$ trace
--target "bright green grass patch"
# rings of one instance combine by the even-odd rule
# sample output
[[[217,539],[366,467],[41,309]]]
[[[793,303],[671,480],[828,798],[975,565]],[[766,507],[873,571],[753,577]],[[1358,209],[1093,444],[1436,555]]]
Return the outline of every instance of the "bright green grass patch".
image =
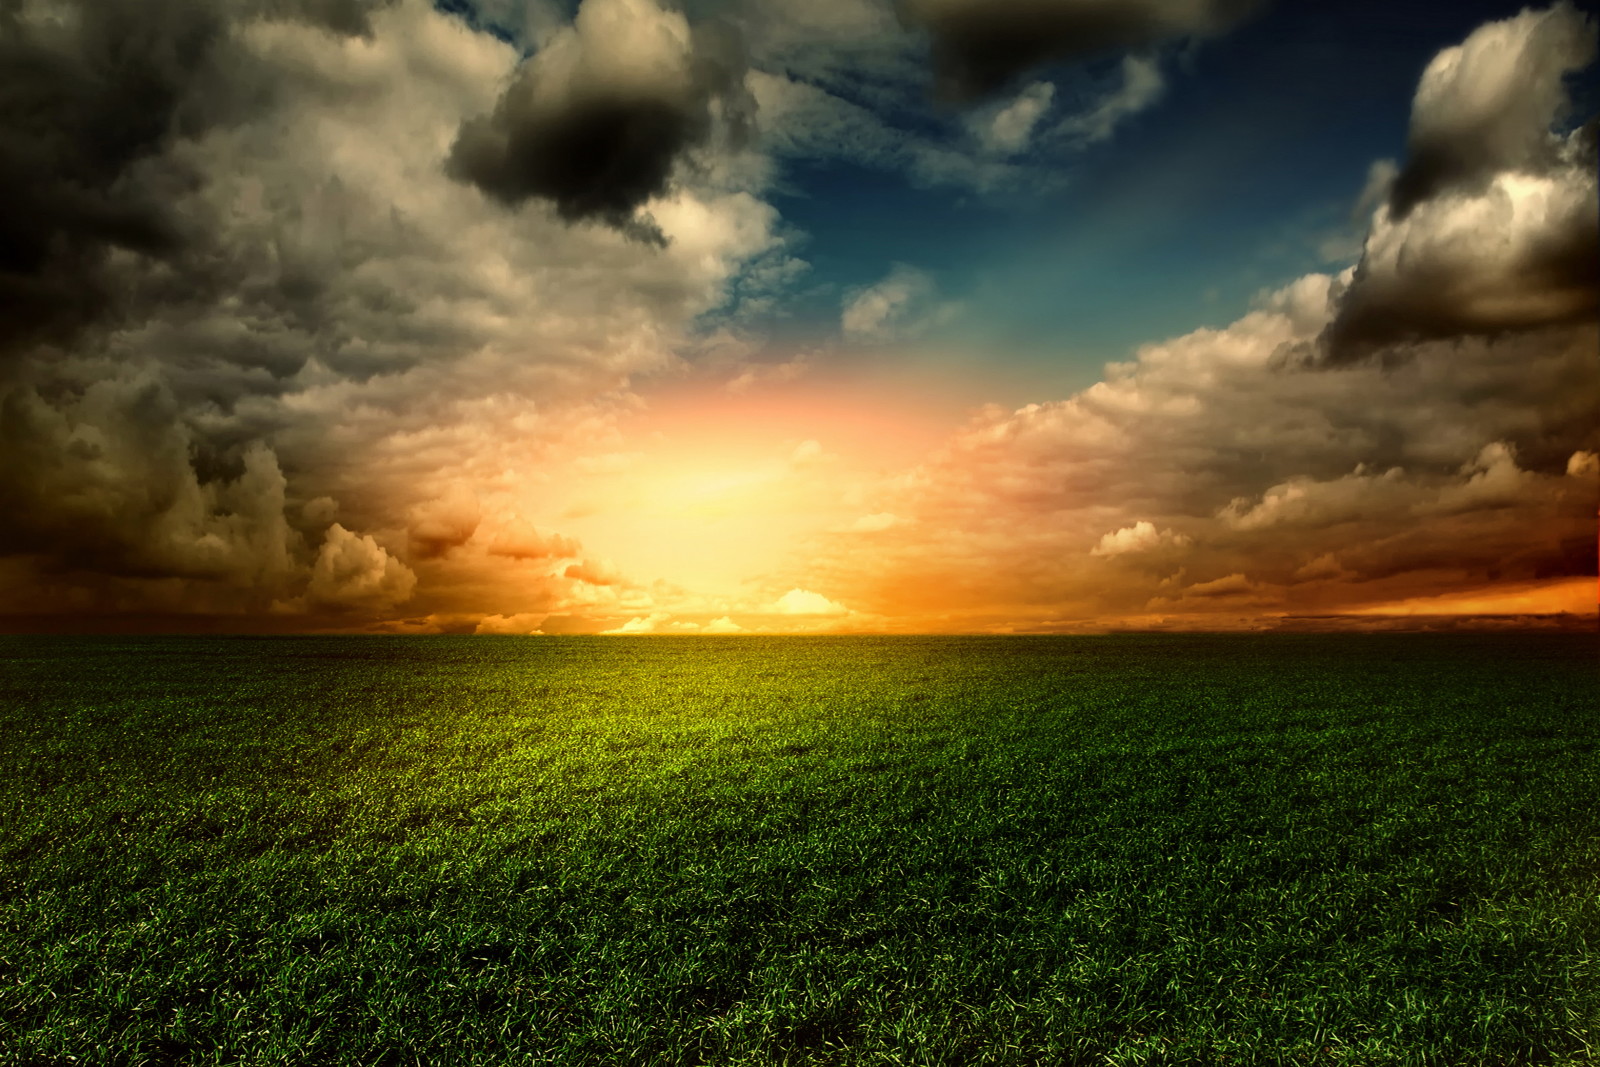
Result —
[[[1600,691],[1593,637],[1417,637],[828,638],[442,638],[11,640],[0,641],[0,1064],[1277,1064],[1577,1064],[1600,1057]]]

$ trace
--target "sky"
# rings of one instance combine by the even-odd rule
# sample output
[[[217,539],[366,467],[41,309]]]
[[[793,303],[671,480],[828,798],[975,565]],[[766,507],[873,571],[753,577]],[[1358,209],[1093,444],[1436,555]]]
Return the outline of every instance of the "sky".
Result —
[[[1600,468],[1600,99],[1595,18],[1573,4],[1124,0],[152,0],[9,0],[0,7],[0,563],[0,631],[504,634],[1037,633],[1595,628]]]

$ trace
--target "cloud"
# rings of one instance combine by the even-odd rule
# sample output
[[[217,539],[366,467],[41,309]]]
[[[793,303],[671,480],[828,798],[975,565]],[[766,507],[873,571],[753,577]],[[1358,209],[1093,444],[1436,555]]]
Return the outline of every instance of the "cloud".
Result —
[[[817,85],[785,75],[752,70],[745,80],[757,104],[764,145],[779,156],[813,160],[842,159],[863,166],[902,173],[919,186],[956,186],[987,192],[1026,184],[1043,187],[1059,179],[1040,168],[1026,168],[992,155],[960,151],[924,130],[903,129],[890,123],[872,108],[848,99]]]
[[[1355,615],[1437,616],[1442,615],[1537,615],[1565,613],[1577,616],[1594,616],[1596,609],[1596,591],[1594,581],[1586,579],[1560,579],[1553,581],[1505,584],[1477,590],[1411,598],[1372,605],[1353,611]]]
[[[838,615],[848,613],[848,609],[814,592],[798,588],[794,588],[780,597],[769,609],[775,613],[789,615]]]
[[[1355,577],[1354,572],[1347,570],[1341,566],[1336,555],[1332,552],[1328,552],[1314,558],[1296,569],[1291,576],[1294,581],[1345,580]]]
[[[245,589],[255,586],[270,596],[291,579],[300,538],[285,516],[287,484],[275,453],[260,442],[227,450],[206,448],[179,418],[179,402],[162,382],[145,374],[123,374],[89,383],[77,397],[48,399],[33,388],[17,384],[0,392],[0,441],[7,461],[0,465],[0,503],[11,516],[0,533],[0,552],[33,554],[81,570],[130,577],[219,581]],[[205,460],[205,476],[195,466],[197,451]]]
[[[820,442],[814,439],[807,439],[798,443],[793,450],[790,457],[790,463],[796,467],[801,467],[825,462],[836,457],[826,452]]]
[[[659,7],[653,0],[583,0],[572,25],[561,29],[523,64],[491,114],[464,122],[450,153],[450,172],[511,207],[535,197],[550,202],[564,219],[599,221],[637,235],[659,237],[659,232],[634,216],[648,200],[665,195],[675,168],[691,150],[708,143],[716,115],[742,129],[750,106],[742,88],[743,60],[736,40],[715,26],[691,27],[682,14]]]
[[[437,556],[466,543],[477,529],[482,517],[482,508],[477,495],[469,488],[459,485],[453,487],[442,496],[425,502],[413,509],[409,534],[413,553],[423,557]]]
[[[508,529],[543,470],[576,459],[631,403],[632,378],[676,365],[702,315],[727,303],[743,267],[775,246],[776,211],[717,172],[724,150],[716,138],[694,150],[708,172],[686,166],[651,209],[669,247],[644,246],[604,227],[567,225],[555,211],[508,211],[445,173],[451,146],[463,123],[492,111],[520,63],[517,50],[420,0],[363,6],[360,26],[330,4],[108,3],[24,8],[0,20],[0,96],[39,120],[0,133],[0,181],[48,199],[0,223],[20,235],[0,256],[0,298],[8,301],[0,374],[0,499],[20,510],[0,538],[12,610],[231,612],[318,609],[307,593],[332,523],[373,543],[416,577],[408,604],[417,617],[476,617],[592,595],[590,585],[508,562],[577,557],[578,544],[553,532]],[[325,574],[316,590],[356,628],[398,604],[396,578],[382,595],[350,597]],[[8,260],[35,221],[55,231],[44,259]],[[152,243],[101,223],[125,216],[148,221],[173,241]],[[480,500],[479,531],[466,494]],[[72,162],[97,144],[100,158]]]
[[[1558,163],[1563,142],[1551,132],[1552,124],[1567,117],[1569,103],[1563,77],[1592,63],[1596,50],[1594,24],[1570,3],[1563,0],[1543,10],[1525,9],[1514,17],[1481,25],[1460,45],[1442,50],[1426,67],[1414,97],[1408,141],[1408,160],[1392,186],[1389,212],[1399,221],[1420,203],[1451,187],[1478,193],[1494,177],[1505,172],[1540,173]]]
[[[911,266],[897,263],[883,279],[848,296],[844,302],[841,318],[841,329],[847,340],[859,343],[884,343],[913,338],[950,319],[959,308],[956,304],[938,301],[936,283],[930,275]]]
[[[1369,472],[1360,466],[1352,473],[1330,481],[1300,475],[1268,488],[1257,499],[1237,497],[1218,512],[1218,518],[1232,529],[1246,531],[1264,530],[1275,527],[1326,527],[1412,507],[1417,499],[1417,488],[1408,481],[1401,467],[1392,467],[1380,473]]]
[[[967,101],[1001,90],[1024,72],[1052,61],[1085,57],[1114,50],[1140,48],[1174,37],[1215,34],[1228,29],[1261,5],[1255,0],[943,0],[901,0],[900,11],[909,24],[927,29],[931,36],[937,79],[944,94]]]
[[[1257,590],[1257,586],[1246,578],[1244,574],[1236,572],[1214,580],[1198,583],[1185,587],[1182,592],[1184,598],[1206,598],[1239,596],[1251,594]]]
[[[517,519],[504,525],[489,538],[488,551],[492,554],[514,559],[531,560],[573,558],[581,554],[582,549],[580,543],[574,539],[555,534],[543,534],[524,520]]]
[[[564,576],[594,586],[615,586],[623,581],[622,576],[614,564],[606,560],[586,559],[579,563],[569,565],[564,572]]]
[[[757,388],[787,384],[805,376],[811,368],[809,358],[803,353],[788,360],[767,364],[749,363],[742,366],[738,375],[728,381],[725,387],[726,391],[736,395],[748,393]]]
[[[1121,66],[1122,83],[1099,100],[1088,110],[1065,119],[1052,131],[1058,136],[1064,136],[1078,146],[1107,141],[1126,119],[1148,108],[1161,99],[1167,85],[1154,57],[1124,56]]]
[[[541,627],[549,613],[519,613],[509,616],[495,614],[483,617],[477,624],[473,632],[477,634],[502,635],[530,635],[542,633]]]
[[[8,117],[0,156],[0,355],[20,342],[43,339],[68,340],[83,323],[112,312],[123,295],[105,267],[112,250],[159,258],[173,254],[182,242],[181,228],[159,196],[132,173],[178,136],[180,128],[201,129],[215,120],[201,91],[226,40],[219,12],[199,0],[105,0],[47,9],[44,5],[10,5],[0,23],[0,100]]]
[[[124,320],[151,296],[178,297],[189,287],[206,288],[205,235],[178,207],[174,193],[194,185],[196,175],[180,156],[183,148],[221,128],[251,119],[273,100],[276,87],[233,31],[239,21],[269,17],[294,21],[343,38],[370,33],[372,5],[353,0],[235,0],[227,5],[201,0],[60,0],[54,3],[10,4],[0,22],[0,106],[8,117],[0,142],[0,359],[35,342],[70,344],[91,323]],[[127,271],[127,262],[157,265],[174,276],[168,292],[141,285]]]
[[[1119,68],[1120,80],[1085,108],[1041,129],[1040,125],[1055,99],[1055,88],[1050,82],[1036,81],[1025,88],[1011,101],[1001,106],[980,107],[970,114],[966,122],[986,151],[1001,155],[1014,155],[1034,144],[1045,146],[1066,144],[1075,150],[1110,139],[1123,122],[1161,100],[1167,86],[1158,63],[1152,56],[1124,56]]]
[[[1026,87],[1013,101],[1003,107],[988,113],[981,112],[974,116],[973,126],[983,146],[989,151],[1005,154],[1018,153],[1026,147],[1035,127],[1050,107],[1055,93],[1055,87],[1049,82],[1035,82]]]
[[[1595,56],[1594,24],[1566,2],[1481,26],[1460,46],[1442,51],[1425,70],[1413,106],[1408,158],[1391,185],[1389,199],[1374,212],[1359,264],[1348,285],[1337,295],[1338,315],[1319,342],[1328,360],[1359,359],[1387,346],[1471,334],[1489,334],[1592,319],[1600,302],[1600,205],[1595,166],[1596,122],[1561,136],[1551,130],[1569,108],[1562,75],[1590,64]]]
[[[410,569],[377,544],[373,537],[354,533],[335,523],[330,527],[313,566],[307,595],[311,603],[325,607],[384,610],[409,599],[416,585],[416,576]]]
[[[601,632],[608,635],[680,634],[729,635],[749,632],[726,615],[701,623],[677,619],[669,612],[655,612],[645,616],[634,616],[621,625]]]
[[[659,632],[658,628],[667,624],[671,616],[665,613],[653,613],[647,616],[640,616],[631,618],[618,627],[602,631],[606,635],[636,635],[651,634]]]
[[[1281,360],[1283,350],[1315,339],[1329,321],[1337,279],[1313,274],[1260,298],[1257,308],[1223,329],[1204,329],[1141,348],[1132,361],[1108,365],[1104,380],[1066,399],[983,412],[918,466],[868,489],[885,511],[909,520],[864,539],[830,535],[811,541],[781,577],[798,588],[849,588],[856,609],[922,626],[966,631],[1003,623],[1025,629],[1128,619],[1153,611],[1240,626],[1274,612],[1323,613],[1480,584],[1588,573],[1594,569],[1592,482],[1566,473],[1590,468],[1585,456],[1600,447],[1600,330],[1593,323],[1413,345],[1398,363],[1364,362],[1332,370]],[[1106,557],[1135,563],[1144,549],[1176,549],[1181,528],[1186,576],[1167,584],[1147,569],[1104,566]]]
[[[1181,548],[1191,544],[1191,538],[1168,529],[1158,530],[1153,524],[1145,520],[1140,520],[1133,525],[1105,534],[1090,552],[1092,556],[1112,556],[1147,553],[1163,549]]]

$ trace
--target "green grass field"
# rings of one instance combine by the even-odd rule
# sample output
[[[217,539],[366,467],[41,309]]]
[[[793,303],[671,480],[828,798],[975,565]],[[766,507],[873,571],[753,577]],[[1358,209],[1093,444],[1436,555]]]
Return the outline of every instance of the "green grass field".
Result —
[[[1282,636],[1041,638],[349,638],[0,640],[0,1064],[1482,1064],[1589,1063],[1600,1059],[1600,685],[1595,636]]]

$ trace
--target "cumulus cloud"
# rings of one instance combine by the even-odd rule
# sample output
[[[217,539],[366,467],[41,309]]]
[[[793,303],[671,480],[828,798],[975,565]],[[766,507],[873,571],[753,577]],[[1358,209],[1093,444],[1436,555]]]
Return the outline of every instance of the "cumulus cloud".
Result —
[[[477,529],[482,517],[481,504],[476,494],[469,488],[460,485],[452,487],[442,496],[423,503],[414,508],[409,532],[413,553],[422,557],[437,556],[466,543]]]
[[[669,248],[644,246],[603,227],[571,227],[554,211],[509,212],[445,172],[461,126],[490,112],[518,71],[517,50],[420,0],[355,6],[331,3],[108,3],[23,4],[0,21],[0,93],[20,118],[0,134],[0,188],[22,190],[1,205],[0,300],[4,300],[0,496],[22,516],[0,538],[12,608],[184,612],[317,611],[337,606],[351,626],[404,600],[421,617],[516,613],[519,601],[552,608],[595,587],[513,562],[577,558],[575,541],[512,523],[540,469],[603,437],[634,375],[673,365],[700,315],[725,303],[742,266],[773,248],[776,211],[755,196],[689,167],[651,207]],[[395,566],[367,553],[378,577],[364,586],[349,577],[368,536]],[[719,147],[697,148],[714,168]]]
[[[1442,51],[1425,71],[1413,105],[1408,159],[1392,183],[1387,201],[1376,209],[1354,277],[1337,299],[1340,312],[1320,342],[1329,359],[1356,359],[1389,345],[1593,319],[1600,304],[1600,191],[1596,183],[1595,121],[1564,135],[1552,131],[1570,107],[1562,75],[1590,64],[1595,56],[1594,23],[1566,2],[1480,27],[1462,45]]]
[[[1600,442],[1600,332],[1593,323],[1413,346],[1400,364],[1359,363],[1331,371],[1280,360],[1283,349],[1315,339],[1329,321],[1335,278],[1311,275],[1262,298],[1256,309],[1223,329],[1205,329],[1142,348],[1133,361],[1109,365],[1103,381],[1064,400],[982,413],[919,467],[876,487],[876,499],[907,521],[865,539],[832,533],[814,541],[786,575],[798,587],[851,588],[861,611],[962,630],[1002,623],[1035,628],[1141,618],[1157,626],[1166,615],[1234,626],[1275,613],[1325,613],[1455,588],[1593,573],[1594,498],[1591,483],[1569,475]],[[1181,528],[1185,574],[1159,579],[1140,552],[1177,548]],[[1112,559],[1142,566],[1105,566]]]
[[[1261,5],[1256,0],[975,0],[902,0],[900,7],[903,19],[930,32],[939,86],[948,96],[968,100],[998,91],[1025,72],[1047,62],[1089,56],[1115,49],[1134,49],[1175,37],[1216,34],[1229,28]]]
[[[655,612],[645,616],[637,616],[629,619],[621,625],[601,632],[606,635],[633,635],[670,634],[689,635],[701,633],[728,633],[741,632],[739,628],[725,617],[705,626],[698,623],[675,619],[669,612]]]
[[[0,465],[0,503],[10,516],[0,535],[0,552],[33,554],[92,572],[129,576],[224,581],[273,593],[290,578],[300,537],[285,518],[286,482],[275,453],[260,443],[229,450],[208,450],[180,420],[178,401],[160,380],[139,373],[90,382],[77,397],[51,399],[20,383],[0,393],[0,442],[7,461]],[[206,460],[204,474],[194,461],[197,451]]]
[[[696,635],[729,635],[749,632],[726,615],[702,623],[676,618],[669,612],[654,612],[647,615],[632,617],[619,626],[601,632],[608,635],[637,635],[660,634]]]
[[[561,29],[522,66],[491,114],[464,122],[450,154],[451,172],[511,207],[535,197],[551,202],[564,219],[594,219],[635,234],[660,236],[634,216],[648,200],[666,194],[674,169],[689,151],[708,142],[717,116],[743,130],[749,108],[742,81],[744,61],[736,38],[714,26],[691,27],[683,15],[648,0],[583,0],[571,26]]]
[[[312,603],[325,607],[383,610],[409,599],[416,585],[416,576],[410,569],[392,556],[369,535],[358,535],[335,523],[330,527],[313,566],[307,595]]]
[[[564,576],[594,586],[614,586],[623,581],[622,575],[613,563],[607,560],[587,559],[569,566],[564,570]]]
[[[618,627],[602,631],[606,635],[640,635],[660,632],[659,628],[664,627],[670,619],[670,615],[666,613],[653,613],[647,616],[637,616],[629,619]]]
[[[582,551],[580,543],[573,539],[556,534],[543,534],[525,520],[517,519],[503,525],[488,539],[488,550],[491,554],[517,559],[534,560],[572,558],[578,556]]]
[[[863,343],[882,343],[913,338],[950,319],[958,309],[954,303],[939,301],[936,283],[930,275],[906,264],[895,264],[883,279],[848,296],[844,303],[841,318],[841,328],[846,340]]]
[[[1563,142],[1552,133],[1551,125],[1566,118],[1569,105],[1563,77],[1593,62],[1596,47],[1593,23],[1570,3],[1563,0],[1544,10],[1525,9],[1516,16],[1479,27],[1460,45],[1442,50],[1425,68],[1413,101],[1406,166],[1395,179],[1390,198],[1391,213],[1400,220],[1421,202],[1452,186],[1474,191],[1505,171],[1539,173],[1559,162]]]
[[[1105,534],[1089,553],[1094,556],[1114,556],[1147,553],[1163,549],[1181,548],[1191,544],[1191,538],[1168,529],[1158,529],[1150,521],[1140,520],[1134,524]]]
[[[848,613],[848,609],[815,592],[798,588],[794,588],[781,596],[771,605],[769,610],[778,614],[793,615],[839,615]]]

